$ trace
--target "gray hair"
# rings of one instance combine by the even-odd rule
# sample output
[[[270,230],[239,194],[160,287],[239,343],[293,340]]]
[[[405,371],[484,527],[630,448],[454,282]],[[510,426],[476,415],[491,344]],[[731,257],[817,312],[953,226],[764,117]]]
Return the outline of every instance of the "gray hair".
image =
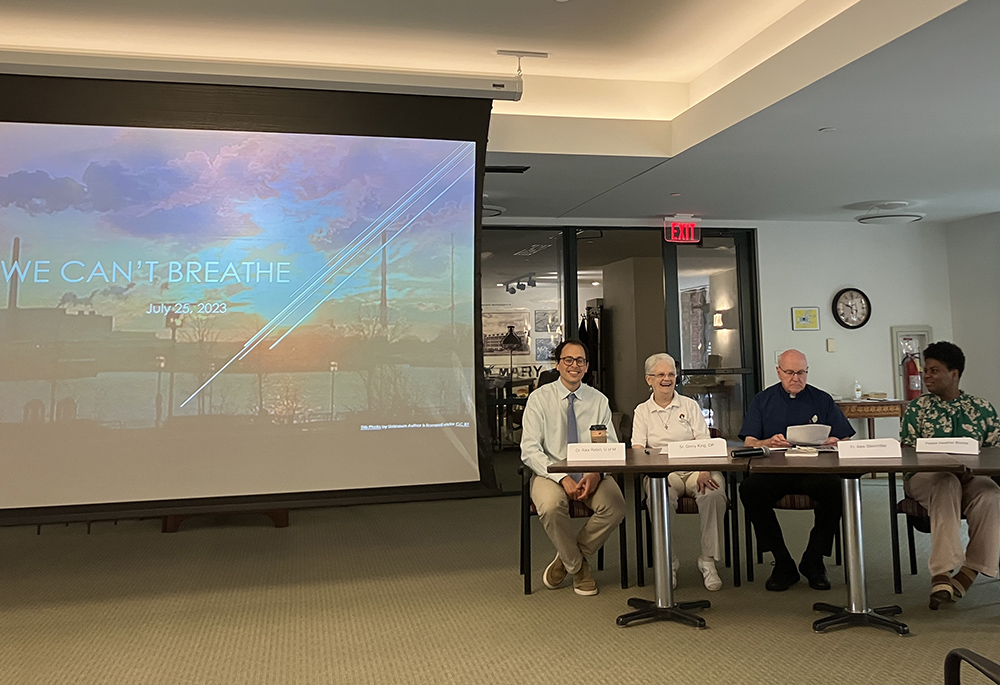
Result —
[[[656,366],[663,362],[669,363],[676,374],[677,368],[674,358],[670,355],[665,353],[657,353],[650,356],[645,360],[644,369],[646,375],[651,375]]]

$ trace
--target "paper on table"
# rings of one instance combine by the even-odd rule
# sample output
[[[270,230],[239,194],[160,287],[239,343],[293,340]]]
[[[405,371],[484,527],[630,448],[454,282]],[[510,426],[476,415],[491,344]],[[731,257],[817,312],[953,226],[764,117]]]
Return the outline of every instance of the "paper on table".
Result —
[[[684,460],[727,460],[729,455],[727,442],[722,438],[708,438],[710,439],[681,441],[669,443],[661,449],[660,454],[666,454],[671,461]]]
[[[917,438],[915,449],[919,453],[947,453],[954,454],[975,455],[979,454],[980,450],[979,442],[976,439],[968,437],[949,437],[945,438]]]
[[[894,439],[871,439],[867,440],[843,440],[837,443],[839,459],[866,458],[898,458],[902,456],[900,442]]]
[[[625,464],[626,460],[625,444],[621,443],[569,443],[567,447],[567,463],[607,463],[611,462]]]

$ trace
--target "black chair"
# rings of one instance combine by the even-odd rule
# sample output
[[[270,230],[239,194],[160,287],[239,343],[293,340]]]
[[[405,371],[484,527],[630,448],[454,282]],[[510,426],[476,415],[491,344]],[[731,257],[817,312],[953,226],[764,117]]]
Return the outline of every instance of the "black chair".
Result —
[[[1000,665],[968,649],[958,648],[950,651],[946,656],[944,666],[944,685],[961,685],[961,664],[964,662],[969,664],[994,683],[1000,683]]]
[[[532,474],[530,469],[523,465],[517,470],[522,477],[521,491],[520,554],[520,572],[524,579],[524,594],[528,595],[532,592],[531,563],[531,539],[530,520],[532,516],[537,515],[537,511],[530,497],[530,481]],[[628,589],[627,547],[626,522],[624,518],[619,526],[621,579],[622,589]],[[569,500],[570,518],[585,518],[594,514],[583,502]],[[598,551],[597,570],[604,570],[604,547]],[[614,480],[623,488],[623,477],[617,473]]]

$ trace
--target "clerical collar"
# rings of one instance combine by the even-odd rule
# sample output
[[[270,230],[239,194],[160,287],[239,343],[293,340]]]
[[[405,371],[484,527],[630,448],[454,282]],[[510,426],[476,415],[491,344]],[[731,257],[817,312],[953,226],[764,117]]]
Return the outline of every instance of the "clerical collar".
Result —
[[[788,393],[790,398],[793,399],[795,399],[797,396],[797,394],[792,393]]]

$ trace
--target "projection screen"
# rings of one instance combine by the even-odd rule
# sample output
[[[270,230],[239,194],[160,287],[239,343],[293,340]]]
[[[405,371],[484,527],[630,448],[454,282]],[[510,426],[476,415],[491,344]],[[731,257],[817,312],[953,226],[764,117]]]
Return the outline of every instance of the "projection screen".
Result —
[[[474,370],[475,243],[478,151],[476,141],[371,135],[0,121],[0,270],[7,305],[0,312],[0,509],[359,489],[479,481]]]

